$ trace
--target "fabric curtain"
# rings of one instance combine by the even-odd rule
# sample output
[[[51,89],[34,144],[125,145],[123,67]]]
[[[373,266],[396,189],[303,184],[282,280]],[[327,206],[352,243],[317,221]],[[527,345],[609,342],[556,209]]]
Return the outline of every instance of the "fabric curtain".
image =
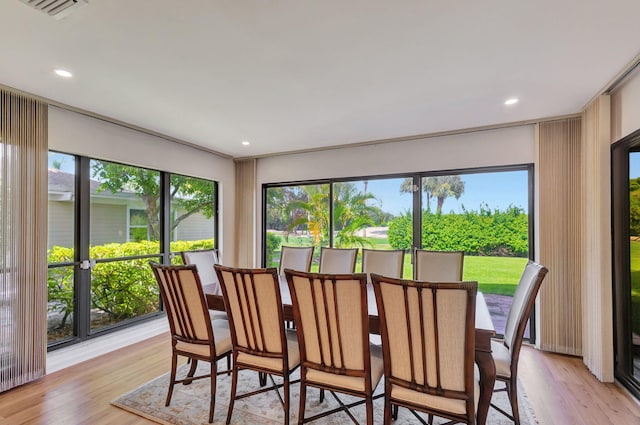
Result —
[[[584,216],[583,161],[581,141],[581,118],[572,118],[564,120],[539,123],[538,128],[537,161],[536,166],[539,198],[539,262],[548,268],[549,272],[542,284],[539,295],[539,344],[541,349],[573,355],[581,355],[582,345],[582,297],[581,290],[584,266]]]
[[[46,330],[47,288],[47,152],[48,105],[5,90],[0,90],[0,393],[40,377],[45,374],[47,334]]]
[[[236,198],[235,207],[236,215],[235,219],[236,253],[236,265],[239,267],[255,267],[254,255],[256,244],[256,235],[257,235],[255,223],[256,211],[256,159],[235,160],[236,176],[236,188],[235,192]]]

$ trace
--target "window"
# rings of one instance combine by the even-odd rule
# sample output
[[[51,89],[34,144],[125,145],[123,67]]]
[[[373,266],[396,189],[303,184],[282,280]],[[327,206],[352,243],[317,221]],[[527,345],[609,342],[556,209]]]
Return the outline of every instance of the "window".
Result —
[[[167,263],[171,257],[170,253],[215,246],[217,191],[215,182],[138,167],[79,156],[49,152],[49,348],[55,347],[92,337],[106,331],[156,315],[161,309],[159,290],[148,263],[154,261]]]
[[[133,241],[137,242],[150,239],[150,236],[148,227],[149,225],[147,216],[145,210],[135,209],[129,209],[129,232],[128,241]]]
[[[277,267],[281,245],[349,247],[373,249],[401,249],[406,250],[404,272],[404,278],[413,278],[412,248],[436,250],[461,250],[465,252],[464,279],[478,281],[480,290],[485,294],[497,332],[503,334],[506,319],[517,284],[531,252],[531,238],[532,226],[529,219],[532,173],[532,166],[494,168],[452,171],[445,173],[423,173],[387,177],[383,176],[281,185],[271,184],[263,186],[264,226],[264,266]],[[316,272],[318,266],[316,257],[311,269]],[[361,270],[361,257],[355,270]]]

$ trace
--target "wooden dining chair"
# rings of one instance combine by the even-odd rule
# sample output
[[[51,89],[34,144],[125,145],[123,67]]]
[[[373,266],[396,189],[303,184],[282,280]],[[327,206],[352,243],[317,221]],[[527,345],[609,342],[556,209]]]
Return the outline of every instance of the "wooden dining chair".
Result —
[[[364,402],[366,410],[367,424],[373,424],[373,392],[381,379],[383,366],[380,350],[369,343],[369,320],[367,300],[367,283],[365,274],[346,274],[342,275],[310,273],[286,270],[285,273],[291,294],[295,324],[297,329],[301,360],[300,375],[300,402],[298,420],[299,425],[343,410],[351,419],[355,420],[349,409]],[[308,386],[320,388],[322,402],[324,390],[329,390],[341,406],[305,419],[306,392]],[[363,399],[346,405],[336,396],[336,392],[352,395]]]
[[[362,272],[368,274],[368,278],[370,282],[370,275],[373,273],[395,278],[403,278],[404,259],[405,251],[403,250],[382,250],[362,249]]]
[[[517,377],[519,356],[527,323],[531,315],[539,289],[548,271],[546,267],[529,260],[522,274],[514,295],[506,322],[503,342],[492,340],[492,352],[496,368],[496,379],[505,383],[505,387],[493,392],[506,391],[509,398],[512,410],[512,415],[494,404],[490,405],[498,411],[513,421],[516,425],[520,424],[517,389]]]
[[[183,264],[187,265],[192,264],[196,266],[200,280],[203,285],[214,285],[215,291],[219,291],[219,281],[213,266],[219,263],[218,253],[216,249],[207,249],[205,250],[183,251],[181,254]],[[227,320],[226,312],[217,311],[210,311],[211,318],[214,319]]]
[[[438,251],[414,249],[414,279],[420,281],[428,281],[433,282],[442,281],[447,282],[462,281],[463,277],[463,273],[464,251]]]
[[[337,248],[321,247],[319,270],[320,273],[331,274],[343,274],[354,273],[355,269],[358,251],[358,248]]]
[[[315,246],[305,247],[282,246],[281,251],[279,267],[278,271],[280,275],[284,275],[284,270],[289,269],[303,271],[310,271],[311,263]]]
[[[389,278],[373,273],[372,278],[380,322],[384,363],[385,392],[384,425],[390,425],[393,405],[409,408],[417,418],[422,421],[415,411],[427,412],[432,420],[433,415],[468,424],[476,424],[475,414],[479,397],[479,385],[474,375],[475,343],[475,313],[477,282],[433,283]]]
[[[283,309],[278,274],[276,268],[262,269],[242,269],[216,265],[215,269],[221,283],[225,307],[228,313],[233,351],[233,365],[231,394],[226,424],[230,424],[235,400],[241,399],[274,389],[284,406],[284,423],[289,425],[290,384],[298,381],[290,381],[290,373],[299,367],[300,355],[297,338],[295,331],[286,331],[284,327]],[[252,370],[269,376],[276,375],[283,378],[283,383],[278,385],[272,380],[272,386],[240,395],[236,394],[239,370]],[[283,388],[284,400],[280,397],[279,388]],[[261,384],[265,386],[266,380],[261,380]]]
[[[194,379],[211,378],[210,392],[209,423],[213,422],[217,375],[228,371],[217,372],[217,361],[224,357],[229,357],[232,349],[232,343],[227,320],[211,320],[209,314],[201,283],[195,265],[180,265],[168,266],[151,263],[151,267],[158,283],[162,299],[169,321],[172,345],[172,358],[169,388],[165,406],[169,406],[172,396],[175,383],[190,384]],[[176,379],[177,359],[179,355],[190,359],[192,366],[184,379]],[[212,366],[208,375],[194,376],[198,360],[209,362]]]

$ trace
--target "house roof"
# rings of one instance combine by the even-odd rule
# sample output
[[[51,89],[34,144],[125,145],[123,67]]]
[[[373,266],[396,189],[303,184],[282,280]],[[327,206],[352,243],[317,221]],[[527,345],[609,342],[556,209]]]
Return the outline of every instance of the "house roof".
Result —
[[[88,0],[88,4],[58,21],[16,0],[0,1],[0,84],[24,91],[236,157],[253,156],[480,127],[577,113],[637,58],[640,50],[639,0],[438,1],[408,0],[394,2],[385,0],[260,1]],[[75,75],[67,81],[53,74],[53,68],[66,68]],[[519,97],[520,103],[509,107],[503,104],[510,97]]]

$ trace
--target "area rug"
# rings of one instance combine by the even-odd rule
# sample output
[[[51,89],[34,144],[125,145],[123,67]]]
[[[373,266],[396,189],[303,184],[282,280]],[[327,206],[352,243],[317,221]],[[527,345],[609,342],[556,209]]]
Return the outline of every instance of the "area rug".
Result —
[[[209,389],[209,379],[197,380],[190,385],[176,384],[170,406],[164,407],[170,377],[167,373],[113,400],[111,404],[158,423],[176,425],[199,425],[208,423]],[[284,414],[282,406],[274,390],[251,397],[235,401],[231,424],[283,424]],[[231,379],[226,375],[220,375],[217,382],[214,424],[225,424],[231,385]],[[323,403],[319,403],[319,391],[310,387],[307,392],[306,417],[337,407],[337,403],[328,392]],[[250,371],[241,371],[238,380],[238,395],[258,388],[258,374]],[[520,390],[520,403],[521,425],[538,424],[525,394]],[[314,421],[317,425],[329,425],[351,423],[347,415],[342,412]],[[299,385],[294,383],[291,387],[291,404],[290,419],[291,423],[297,423],[297,414],[299,403],[298,391]],[[415,424],[418,420],[406,409],[400,409],[398,418],[393,424],[402,425]],[[491,408],[487,423],[494,425],[511,424],[513,423]],[[382,423],[384,402],[381,398],[374,401],[374,423]],[[505,392],[494,394],[493,402],[510,412],[508,400]],[[364,404],[351,410],[360,423],[366,423]],[[207,373],[210,365],[200,362],[197,374]],[[188,364],[178,368],[178,376],[184,377],[188,369]],[[339,395],[344,402],[348,402],[356,398]],[[377,388],[376,393],[384,392],[382,380]],[[226,359],[219,366],[220,371],[226,366]],[[296,379],[300,376],[295,372],[291,379]],[[282,381],[275,376],[276,383]]]

